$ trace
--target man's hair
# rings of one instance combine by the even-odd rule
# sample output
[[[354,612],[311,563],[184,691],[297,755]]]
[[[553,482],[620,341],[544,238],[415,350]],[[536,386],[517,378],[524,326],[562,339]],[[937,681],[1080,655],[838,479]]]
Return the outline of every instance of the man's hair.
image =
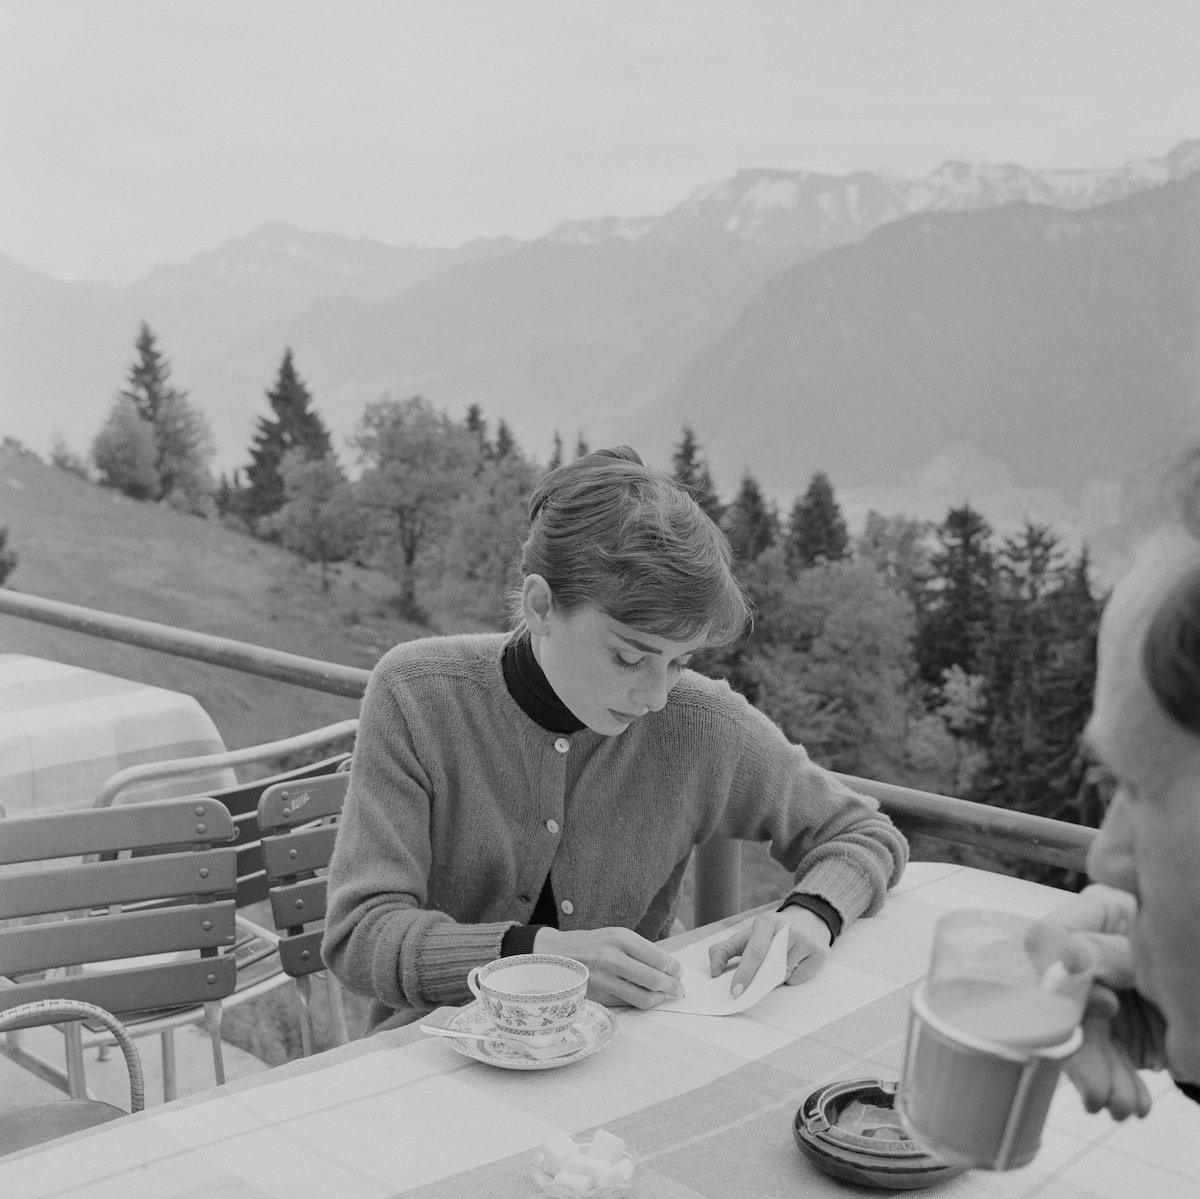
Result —
[[[750,620],[750,605],[733,572],[731,550],[724,534],[677,480],[645,466],[634,451],[624,446],[585,455],[548,473],[537,485],[529,503],[531,527],[519,557],[522,577],[537,573],[547,579],[557,611],[567,615],[586,604],[635,629],[681,642],[703,634],[711,647],[729,645],[742,635]],[[519,622],[519,593],[513,604]]]
[[[1182,527],[1197,541],[1197,563],[1183,573],[1161,602],[1148,627],[1142,650],[1143,669],[1152,692],[1172,719],[1190,732],[1200,734],[1200,444],[1186,451],[1168,478]]]

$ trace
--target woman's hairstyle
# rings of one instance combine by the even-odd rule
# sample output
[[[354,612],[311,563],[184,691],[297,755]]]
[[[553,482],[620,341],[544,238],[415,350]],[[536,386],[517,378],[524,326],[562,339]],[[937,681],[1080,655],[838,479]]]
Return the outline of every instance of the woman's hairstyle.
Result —
[[[750,604],[733,573],[731,551],[726,537],[680,482],[645,466],[632,448],[621,447],[593,452],[547,473],[535,489],[528,504],[531,526],[519,556],[521,575],[541,574],[549,585],[556,610],[567,615],[588,604],[623,624],[669,640],[684,641],[704,634],[710,647],[729,645],[742,635],[750,620]],[[520,592],[514,594],[514,611],[520,624]]]
[[[1200,566],[1199,562],[1181,576],[1163,599],[1149,625],[1142,648],[1142,665],[1151,690],[1167,713],[1179,724],[1190,732],[1200,734]],[[1189,449],[1179,460],[1168,478],[1182,526],[1196,541],[1200,552],[1200,445]]]

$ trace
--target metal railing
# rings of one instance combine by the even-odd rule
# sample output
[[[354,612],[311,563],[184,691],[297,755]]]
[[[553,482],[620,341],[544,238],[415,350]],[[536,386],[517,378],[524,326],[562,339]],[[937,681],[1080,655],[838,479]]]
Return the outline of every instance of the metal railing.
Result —
[[[0,587],[0,613],[53,625],[81,633],[147,648],[345,697],[362,697],[370,671],[40,597]],[[954,844],[1010,854],[1021,859],[1082,872],[1088,848],[1097,830],[1071,823],[849,775],[837,775],[851,787],[876,798],[883,809],[907,835],[921,834]],[[740,843],[722,840],[705,843],[696,850],[695,923],[704,924],[740,911]]]

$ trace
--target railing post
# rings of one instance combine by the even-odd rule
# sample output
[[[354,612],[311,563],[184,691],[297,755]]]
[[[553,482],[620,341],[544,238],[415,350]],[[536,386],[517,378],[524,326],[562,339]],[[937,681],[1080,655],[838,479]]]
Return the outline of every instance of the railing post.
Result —
[[[734,914],[741,910],[740,899],[741,849],[740,842],[726,838],[715,838],[698,846],[694,856],[695,872],[694,921],[698,927]]]

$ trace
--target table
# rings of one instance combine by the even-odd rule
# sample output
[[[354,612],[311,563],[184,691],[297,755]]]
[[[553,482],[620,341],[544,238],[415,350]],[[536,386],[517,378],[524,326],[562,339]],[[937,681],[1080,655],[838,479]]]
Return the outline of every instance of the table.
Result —
[[[224,743],[213,721],[193,696],[50,660],[19,654],[0,654],[0,808],[6,816],[29,815],[90,806],[106,780],[120,768],[145,762],[225,751]],[[128,789],[121,803],[148,796],[167,797],[233,785],[237,779],[232,771],[219,770],[177,781]]]
[[[128,1199],[130,1195],[323,1199],[376,1199],[400,1195],[423,1199],[528,1199],[539,1194],[526,1169],[539,1141],[555,1129],[579,1137],[600,1126],[624,1138],[641,1158],[634,1199],[753,1199],[869,1195],[826,1178],[798,1152],[790,1126],[807,1093],[831,1079],[898,1075],[910,990],[925,968],[934,922],[947,909],[981,906],[1040,915],[1064,900],[1061,891],[952,864],[913,863],[880,915],[858,922],[843,936],[821,974],[803,986],[779,988],[743,1015],[711,1017],[619,1010],[617,1035],[603,1051],[554,1071],[506,1071],[473,1061],[410,1026],[351,1044],[0,1162],[0,1193],[7,1199]],[[1117,1125],[1106,1115],[1088,1116],[1067,1081],[1057,1091],[1041,1151],[1033,1165],[1010,1173],[969,1172],[926,1192],[938,1198],[1040,1196],[1044,1199],[1179,1199],[1200,1195],[1200,1111],[1162,1075],[1148,1075],[1156,1105],[1148,1120]],[[673,946],[706,937],[744,916],[673,938]]]

